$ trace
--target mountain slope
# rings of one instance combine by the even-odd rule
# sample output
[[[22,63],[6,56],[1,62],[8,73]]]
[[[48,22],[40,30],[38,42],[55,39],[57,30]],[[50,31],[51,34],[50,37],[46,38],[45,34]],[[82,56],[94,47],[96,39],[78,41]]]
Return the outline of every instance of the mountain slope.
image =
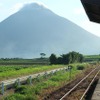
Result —
[[[9,17],[2,22],[0,24],[0,53],[1,57],[35,57],[41,53],[41,52],[45,52],[47,54],[53,53],[57,53],[59,54],[68,52],[73,50],[78,51],[85,54],[92,54],[99,53],[100,47],[100,38],[99,38],[92,34],[86,31],[80,27],[66,19],[57,15],[48,9],[35,3],[31,3],[33,4],[28,4],[24,6],[21,10],[14,14]]]

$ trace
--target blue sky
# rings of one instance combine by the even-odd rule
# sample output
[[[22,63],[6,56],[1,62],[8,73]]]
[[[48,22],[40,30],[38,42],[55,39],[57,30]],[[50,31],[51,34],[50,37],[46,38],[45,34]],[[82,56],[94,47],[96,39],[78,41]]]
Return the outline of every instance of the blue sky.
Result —
[[[0,22],[7,18],[9,16],[14,13],[20,9],[20,6],[21,8],[23,4],[29,2],[42,2],[44,4],[55,13],[70,20],[80,26],[92,33],[98,36],[100,36],[100,24],[94,23],[89,21],[89,20],[84,10],[80,0],[0,0]]]

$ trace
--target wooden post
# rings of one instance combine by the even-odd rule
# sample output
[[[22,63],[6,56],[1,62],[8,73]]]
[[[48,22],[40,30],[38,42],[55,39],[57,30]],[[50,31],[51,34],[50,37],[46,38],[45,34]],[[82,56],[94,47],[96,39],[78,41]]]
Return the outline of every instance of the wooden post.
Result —
[[[52,76],[54,74],[52,70],[50,73]]]
[[[65,73],[65,68],[63,68],[63,72]]]
[[[37,81],[39,82],[40,81],[39,76],[40,78],[40,74],[38,74],[36,78]]]
[[[64,70],[68,71],[68,68],[67,68]]]
[[[44,75],[45,78],[47,78],[47,72],[45,72]]]
[[[31,86],[32,82],[32,78],[33,77],[29,76],[29,83]]]
[[[20,85],[20,79],[17,80],[18,84],[18,88]]]
[[[2,96],[4,93],[4,83],[2,81],[1,86],[2,89],[1,90]]]
[[[55,74],[57,74],[57,70],[56,69]]]

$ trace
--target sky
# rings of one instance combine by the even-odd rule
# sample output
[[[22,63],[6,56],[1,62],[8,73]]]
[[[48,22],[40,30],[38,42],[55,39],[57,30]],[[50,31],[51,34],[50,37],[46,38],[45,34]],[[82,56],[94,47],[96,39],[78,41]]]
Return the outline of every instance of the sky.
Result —
[[[42,3],[51,10],[55,13],[67,19],[68,19],[81,27],[90,32],[93,34],[94,34],[100,37],[100,24],[92,22],[90,22],[87,16],[81,3],[81,0],[0,0],[0,22],[1,22],[12,14],[18,11],[25,3],[34,2],[40,2]]]

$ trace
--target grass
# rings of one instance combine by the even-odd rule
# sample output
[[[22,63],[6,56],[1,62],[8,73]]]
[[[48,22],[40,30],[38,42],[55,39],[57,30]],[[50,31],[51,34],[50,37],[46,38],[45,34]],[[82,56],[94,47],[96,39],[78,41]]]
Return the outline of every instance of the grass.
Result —
[[[100,58],[100,55],[87,55],[83,57],[90,58]]]
[[[87,62],[94,61],[100,61],[100,55],[85,55],[84,57],[84,61],[89,61]]]
[[[47,66],[30,66],[26,67],[22,66],[0,66],[0,80],[3,80],[17,77],[25,75],[33,74],[41,72],[50,70],[63,67],[65,66],[61,65],[49,65]]]
[[[26,63],[31,64],[49,64],[50,63],[48,58],[39,58],[29,59],[15,58],[4,58],[6,59],[2,58],[0,60],[0,64],[6,64],[4,65],[11,64],[28,64]]]
[[[53,91],[67,83],[69,80],[69,72],[67,71],[60,71],[55,74],[50,76],[48,76],[47,80],[46,78],[44,79],[43,77],[39,77],[41,78],[37,81],[35,81],[33,85],[24,85],[23,87],[23,85],[15,89],[15,93],[4,98],[4,100],[39,100],[39,98],[41,98],[47,95],[52,91]],[[75,77],[76,76],[82,73],[82,70],[77,70],[77,66],[84,66],[85,68],[89,65],[85,64],[73,64],[72,67],[73,65],[73,69],[71,71],[71,79],[73,80]]]

